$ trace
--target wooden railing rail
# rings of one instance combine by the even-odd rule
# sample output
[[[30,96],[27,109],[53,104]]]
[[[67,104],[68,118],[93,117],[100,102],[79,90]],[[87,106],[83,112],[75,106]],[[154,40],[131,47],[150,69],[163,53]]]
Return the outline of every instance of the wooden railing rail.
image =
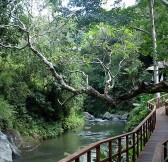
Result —
[[[165,113],[168,117],[168,100],[166,100],[165,103]]]
[[[167,99],[168,98],[168,94],[164,95],[159,98],[155,98],[149,101],[148,101],[147,105],[149,110],[151,111],[149,115],[131,132],[110,138],[96,142],[84,148],[65,158],[59,161],[60,162],[80,162],[78,161],[89,162],[93,161],[100,162],[110,162],[108,161],[119,162],[123,161],[126,162],[135,162],[135,161],[139,155],[139,154],[143,149],[153,131],[154,131],[156,122],[156,108],[158,108],[164,105],[165,99]]]
[[[168,162],[168,136],[166,139],[158,143],[155,150],[152,162]]]
[[[163,145],[163,160],[164,162],[168,162],[168,140],[164,142]]]

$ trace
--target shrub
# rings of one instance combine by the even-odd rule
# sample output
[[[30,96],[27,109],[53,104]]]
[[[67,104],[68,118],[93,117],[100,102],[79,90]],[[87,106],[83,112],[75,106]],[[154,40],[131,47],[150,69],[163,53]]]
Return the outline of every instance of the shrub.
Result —
[[[150,112],[147,108],[147,101],[148,101],[154,97],[154,95],[148,94],[149,95],[144,95],[137,98],[137,103],[140,104],[139,106],[134,108],[130,113],[130,115],[126,124],[125,131],[126,129],[126,132],[132,131],[149,113]]]
[[[84,124],[84,120],[82,116],[74,112],[71,112],[70,116],[64,119],[63,124],[63,128],[66,129],[72,129],[76,127]]]
[[[2,99],[4,98],[0,96],[0,129],[4,130],[13,128],[13,124],[15,117],[15,113],[13,109],[13,106],[9,104],[6,100]]]

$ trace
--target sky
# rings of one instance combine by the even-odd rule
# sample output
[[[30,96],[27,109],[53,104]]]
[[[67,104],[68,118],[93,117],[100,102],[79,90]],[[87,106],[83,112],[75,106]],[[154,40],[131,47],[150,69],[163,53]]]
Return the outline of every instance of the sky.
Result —
[[[123,2],[123,4],[124,2],[126,7],[127,7],[135,4],[135,0],[122,0]],[[108,10],[111,9],[110,5],[114,3],[115,0],[103,0],[108,2],[107,3],[107,4],[103,6]],[[65,6],[66,6],[69,0],[63,0],[62,4]]]
[[[39,14],[38,9],[38,7],[37,7],[39,3],[39,0],[33,0],[33,5],[34,3],[33,8],[33,13],[34,15],[38,15]],[[107,10],[110,10],[111,8],[110,4],[111,6],[113,4],[115,0],[103,0],[108,2],[103,6],[101,6]],[[134,5],[136,0],[122,0],[123,2],[124,4],[125,2],[125,7],[127,7],[133,5]],[[43,15],[48,15],[46,14],[50,11],[46,8],[40,13]],[[67,6],[67,5],[69,1],[70,0],[62,0],[62,2],[63,6]],[[42,4],[42,1],[41,2]]]
[[[127,7],[135,4],[135,0],[122,0],[122,1],[125,5],[125,7]],[[111,9],[110,4],[111,6],[114,2],[114,0],[107,0],[107,5],[106,3],[105,7],[107,10]]]

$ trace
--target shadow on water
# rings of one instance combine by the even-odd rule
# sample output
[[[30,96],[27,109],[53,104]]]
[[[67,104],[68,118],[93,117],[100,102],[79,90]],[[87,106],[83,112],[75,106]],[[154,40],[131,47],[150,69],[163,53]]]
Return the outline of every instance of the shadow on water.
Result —
[[[71,131],[69,131],[60,136],[56,138],[44,141],[41,144],[37,149],[31,152],[23,153],[22,157],[18,160],[14,162],[56,162],[61,159],[65,157],[65,154],[70,154],[83,147],[99,140],[100,140],[114,136],[121,134],[124,129],[125,124],[122,122],[103,121],[99,121],[97,122],[90,122],[88,123],[84,126]]]

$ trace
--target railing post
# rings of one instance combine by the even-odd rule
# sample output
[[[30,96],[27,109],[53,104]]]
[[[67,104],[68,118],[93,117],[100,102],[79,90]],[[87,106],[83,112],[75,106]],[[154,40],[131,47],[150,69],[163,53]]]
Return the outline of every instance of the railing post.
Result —
[[[167,142],[166,142],[163,144],[164,148],[164,157],[165,162],[168,162],[168,158],[166,161],[165,159],[166,159],[168,154],[167,153],[168,149],[167,151]]]
[[[154,122],[155,124],[155,118],[154,120],[155,116],[153,113],[152,115],[151,118],[152,116],[151,121],[151,130],[153,133],[155,126]],[[155,113],[155,112],[154,111],[154,113]]]
[[[91,162],[91,151],[88,151],[87,154],[87,162]]]
[[[145,133],[145,122],[143,126],[142,125],[143,131],[143,145],[144,147],[146,142]]]
[[[149,139],[150,133],[150,117],[147,121],[147,139]]]
[[[96,162],[100,162],[100,146],[99,144],[96,148]]]
[[[157,108],[161,107],[160,106],[160,102],[159,104],[160,97],[158,97],[157,100]]]
[[[149,133],[151,137],[152,131],[152,115],[149,119]]]
[[[148,140],[148,119],[145,124],[145,129],[146,139],[146,143]]]
[[[122,137],[118,138],[118,162],[121,162],[121,148],[122,150],[121,146],[122,148],[121,143],[121,138]]]
[[[142,138],[143,135],[143,131],[142,133],[143,130],[141,126],[140,133],[140,149],[142,152],[143,146],[143,136]]]
[[[129,137],[130,136],[126,135],[126,162],[129,162]]]
[[[109,161],[111,162],[112,160],[112,156],[111,158],[112,154],[112,141],[110,141],[109,144]]]
[[[165,114],[168,115],[168,101],[165,101]]]
[[[133,154],[132,161],[135,162],[135,131],[133,134]]]
[[[155,109],[154,118],[154,128],[155,130],[156,122],[156,111]]]
[[[136,148],[137,152],[137,158],[139,155],[139,129],[137,132],[137,150]]]

